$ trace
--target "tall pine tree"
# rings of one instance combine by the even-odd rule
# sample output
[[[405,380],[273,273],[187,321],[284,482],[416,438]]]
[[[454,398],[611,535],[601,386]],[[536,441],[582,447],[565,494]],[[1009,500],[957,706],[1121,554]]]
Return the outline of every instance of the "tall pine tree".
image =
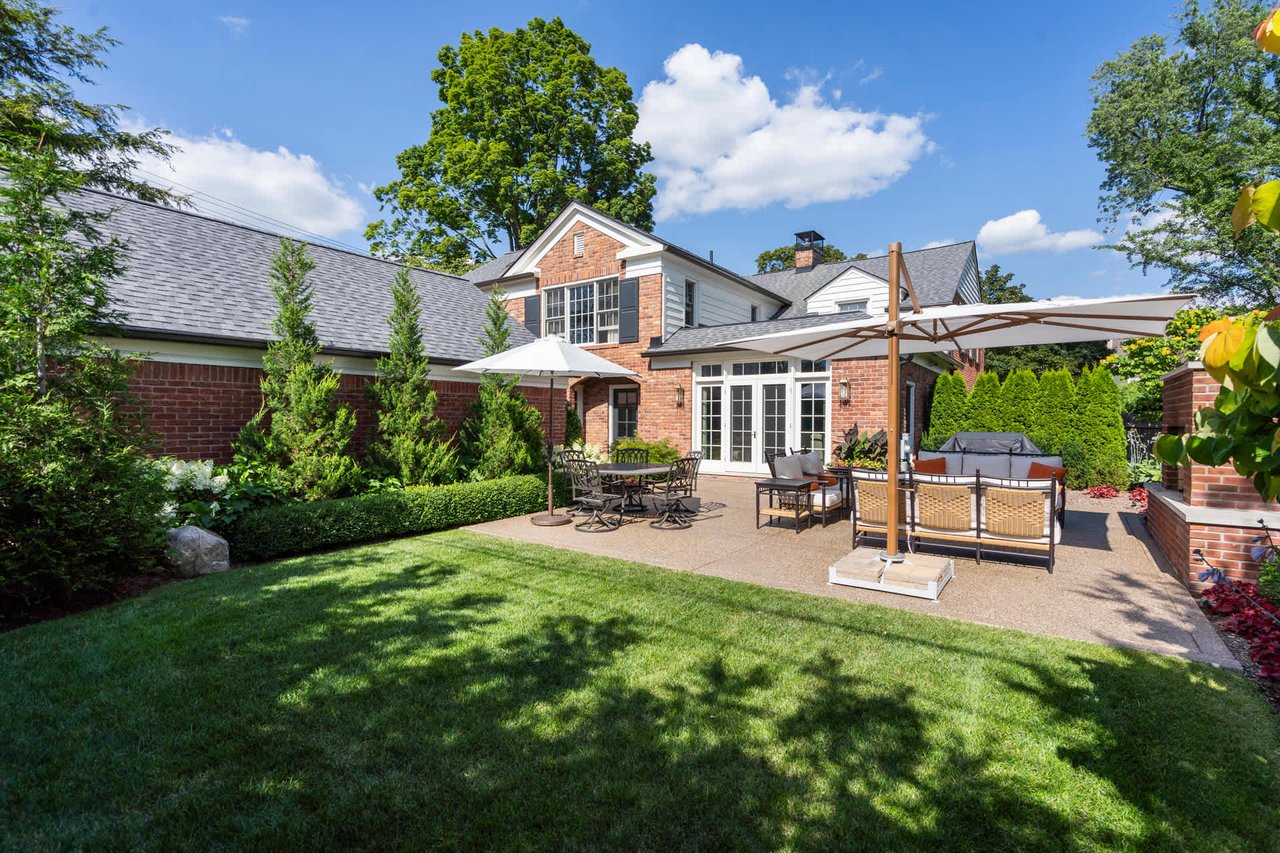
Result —
[[[361,473],[348,451],[356,424],[351,408],[336,402],[340,378],[331,365],[315,361],[320,354],[319,338],[310,316],[313,305],[313,289],[307,278],[314,267],[304,244],[282,238],[269,275],[279,311],[271,327],[277,339],[270,343],[263,361],[263,408],[242,430],[236,449],[238,457],[268,465],[278,482],[294,494],[311,500],[344,496],[358,489]]]
[[[378,378],[368,388],[377,406],[375,433],[368,452],[373,465],[384,474],[396,477],[404,485],[442,484],[456,480],[456,455],[446,436],[446,426],[437,414],[437,396],[429,381],[429,364],[422,338],[420,297],[407,268],[401,268],[395,275],[392,285],[392,310],[389,316],[389,354],[377,361]]]

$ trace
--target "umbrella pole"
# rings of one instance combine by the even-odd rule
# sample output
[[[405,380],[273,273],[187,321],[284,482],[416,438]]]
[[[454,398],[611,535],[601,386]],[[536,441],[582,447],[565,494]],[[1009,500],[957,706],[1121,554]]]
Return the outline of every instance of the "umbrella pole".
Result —
[[[556,514],[554,507],[554,475],[553,464],[555,405],[554,396],[555,378],[553,374],[549,379],[548,402],[547,459],[547,513],[533,516],[532,523],[538,526],[556,526],[566,524],[572,521],[571,516]]]
[[[888,494],[886,546],[880,557],[886,563],[902,562],[903,558],[898,549],[899,508],[899,470],[901,435],[900,386],[900,322],[899,318],[901,265],[901,243],[893,242],[889,248],[888,354],[887,425],[888,445],[887,468],[887,490]]]

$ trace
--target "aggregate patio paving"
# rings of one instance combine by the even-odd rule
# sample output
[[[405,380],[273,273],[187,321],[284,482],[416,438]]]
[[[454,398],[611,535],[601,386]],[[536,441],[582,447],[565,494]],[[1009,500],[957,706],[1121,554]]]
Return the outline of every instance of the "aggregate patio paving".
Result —
[[[1095,500],[1076,492],[1068,496],[1067,523],[1052,575],[1046,572],[1042,556],[1029,554],[1021,563],[985,556],[980,566],[957,550],[955,576],[937,602],[828,584],[828,566],[850,550],[850,522],[833,520],[825,529],[817,525],[798,534],[789,525],[755,529],[753,487],[750,479],[702,476],[697,493],[705,505],[691,529],[680,531],[653,530],[646,519],[632,519],[617,531],[595,534],[580,533],[572,526],[536,527],[524,516],[471,526],[472,531],[783,589],[893,607],[989,625],[1166,654],[1239,670],[1240,666],[1196,604],[1189,592],[1168,572],[1138,516],[1125,499]]]

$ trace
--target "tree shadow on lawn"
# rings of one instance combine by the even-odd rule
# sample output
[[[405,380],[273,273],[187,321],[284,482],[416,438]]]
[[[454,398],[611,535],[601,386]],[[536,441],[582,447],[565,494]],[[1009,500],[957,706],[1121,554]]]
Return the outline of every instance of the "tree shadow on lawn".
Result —
[[[907,683],[873,683],[847,659],[861,632],[883,639],[889,632],[865,610],[804,607],[800,596],[752,611],[824,624],[846,656],[816,645],[779,660],[748,637],[729,641],[674,614],[666,622],[596,602],[593,609],[549,586],[534,595],[536,554],[493,548],[502,569],[428,557],[370,575],[343,572],[370,559],[360,551],[294,564],[233,585],[190,613],[186,635],[168,636],[156,611],[137,613],[128,628],[157,632],[170,678],[155,675],[144,661],[125,661],[83,715],[82,728],[103,737],[70,739],[38,757],[50,791],[29,790],[28,809],[45,808],[51,829],[14,836],[15,846],[492,847],[620,848],[1062,847],[1179,844],[1167,825],[1152,825],[1136,837],[1096,821],[1070,820],[1022,776],[998,765],[997,753],[941,724],[938,704]],[[1136,654],[1113,666],[1081,659],[1095,686],[1090,692],[1013,652],[990,660],[1017,690],[1033,694],[1070,726],[1076,718],[1107,726],[1113,740],[1064,741],[1061,759],[1114,782],[1126,799],[1148,812],[1183,807],[1222,767],[1173,768],[1180,799],[1158,803],[1144,781],[1129,782],[1111,751],[1147,762],[1148,731],[1096,703],[1125,705],[1126,689],[1157,707],[1168,682],[1141,675],[1152,663]],[[663,579],[611,564],[592,574],[576,558],[555,566],[587,600],[613,572],[650,581],[656,594],[672,596]],[[740,611],[753,599],[723,582],[693,578],[680,593]],[[990,647],[898,635],[928,653],[992,655]],[[533,606],[559,593],[565,604],[557,613]]]

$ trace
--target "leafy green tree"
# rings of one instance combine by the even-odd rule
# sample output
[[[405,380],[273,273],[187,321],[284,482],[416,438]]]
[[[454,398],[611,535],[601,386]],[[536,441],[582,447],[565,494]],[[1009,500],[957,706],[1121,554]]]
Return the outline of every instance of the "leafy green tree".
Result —
[[[58,9],[23,0],[0,1],[0,145],[13,156],[27,156],[38,150],[52,149],[65,159],[63,165],[77,174],[82,185],[120,192],[151,201],[174,201],[168,193],[135,178],[134,170],[143,154],[166,158],[172,149],[165,141],[166,132],[156,129],[137,131],[120,129],[119,116],[126,107],[91,103],[77,96],[73,84],[91,85],[90,72],[105,68],[103,54],[118,44],[103,27],[86,34],[58,21]]]
[[[1065,369],[1054,369],[1043,374],[1040,379],[1034,422],[1028,431],[1028,436],[1043,452],[1061,455],[1065,444],[1075,436],[1076,386],[1069,371]]]
[[[968,392],[964,378],[959,373],[949,373],[939,376],[934,387],[930,413],[929,429],[923,443],[926,449],[936,449],[957,432],[967,430],[968,416]]]
[[[1020,369],[1008,375],[1001,387],[1001,409],[1002,427],[1003,431],[1020,432],[1029,435],[1036,426],[1039,397],[1039,382],[1034,373],[1026,369]]]
[[[314,267],[304,244],[282,238],[269,275],[279,310],[271,328],[275,336],[263,358],[262,409],[242,430],[237,443],[237,456],[245,460],[262,462],[274,469],[277,481],[295,495],[311,500],[334,498],[355,492],[362,476],[348,449],[357,424],[352,410],[337,401],[340,378],[330,364],[317,362],[321,349],[316,329],[310,317],[313,306],[313,289],[307,278]]]
[[[467,418],[460,429],[460,463],[470,480],[481,480],[515,474],[537,473],[546,467],[542,415],[517,389],[517,379],[487,373],[481,382]],[[486,313],[486,326],[479,339],[486,357],[508,349],[510,318],[504,307],[505,296],[499,288],[490,293]]]
[[[528,245],[569,201],[583,202],[632,225],[651,231],[655,177],[640,170],[652,159],[649,146],[632,140],[638,113],[624,72],[600,66],[590,54],[590,46],[557,17],[549,21],[538,18],[511,33],[495,28],[462,35],[458,47],[444,46],[437,55],[440,67],[430,73],[443,106],[432,113],[430,135],[425,143],[408,148],[396,157],[401,178],[374,191],[387,217],[369,225],[366,234],[375,253],[401,258],[414,258],[429,266],[455,272],[492,257],[499,251]]]
[[[774,272],[795,268],[795,247],[793,243],[761,252],[756,259],[757,274]],[[850,258],[840,249],[832,245],[826,245],[822,251],[822,263],[834,263],[846,260],[862,260],[869,256],[865,253],[858,253]]]
[[[420,297],[407,268],[400,268],[392,282],[393,307],[389,317],[389,354],[377,361],[378,378],[368,387],[377,406],[375,432],[368,451],[375,467],[399,480],[404,485],[442,484],[456,480],[456,455],[446,435],[446,426],[437,414],[437,396],[429,381],[429,365],[422,338]]]
[[[966,430],[980,432],[1001,431],[1003,418],[1001,412],[1002,401],[1001,384],[997,375],[989,371],[984,371],[978,375],[969,397]]]
[[[1016,370],[1028,369],[1040,375],[1048,370],[1063,368],[1077,375],[1085,366],[1092,366],[1108,354],[1105,341],[1076,343],[1028,345],[987,349],[985,355],[985,368],[1007,377]],[[979,284],[980,300],[986,304],[1005,304],[1032,300],[1022,283],[1013,283],[1014,273],[1004,273],[998,264],[993,264],[983,271]]]
[[[1259,228],[1235,236],[1230,218],[1238,188],[1252,180],[1280,176],[1280,57],[1257,51],[1249,34],[1267,11],[1263,4],[1225,0],[1202,3],[1189,0],[1178,18],[1179,30],[1174,42],[1159,34],[1142,37],[1127,51],[1099,66],[1094,75],[1094,106],[1087,128],[1090,144],[1107,167],[1099,201],[1105,219],[1123,226],[1135,210],[1143,219],[1137,228],[1123,228],[1114,246],[1136,266],[1165,270],[1177,290],[1196,292],[1210,301],[1268,307],[1280,300],[1280,274],[1273,237]]]

